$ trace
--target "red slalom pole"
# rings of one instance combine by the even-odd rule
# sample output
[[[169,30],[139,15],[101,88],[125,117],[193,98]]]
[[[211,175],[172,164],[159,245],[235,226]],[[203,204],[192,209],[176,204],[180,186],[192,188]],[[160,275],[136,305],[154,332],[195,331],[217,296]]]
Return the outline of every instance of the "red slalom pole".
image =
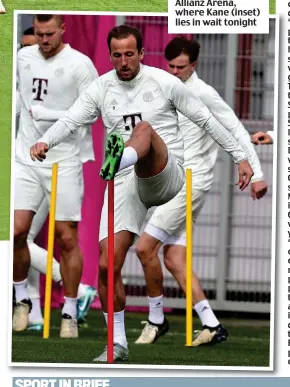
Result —
[[[108,183],[108,273],[107,284],[108,288],[107,301],[107,311],[108,315],[107,328],[108,329],[107,336],[107,362],[112,364],[114,359],[113,356],[114,318],[114,180],[110,180]]]

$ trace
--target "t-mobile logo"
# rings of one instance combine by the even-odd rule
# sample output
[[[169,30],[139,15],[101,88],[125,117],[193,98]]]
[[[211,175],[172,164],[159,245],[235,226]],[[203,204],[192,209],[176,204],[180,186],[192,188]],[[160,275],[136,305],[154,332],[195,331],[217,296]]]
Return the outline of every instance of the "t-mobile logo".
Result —
[[[125,124],[125,130],[130,131],[128,130],[133,130],[135,126],[136,126],[138,122],[142,121],[142,117],[141,113],[135,113],[137,114],[125,115],[123,117]]]
[[[33,78],[33,87],[32,92],[35,93],[36,93],[34,100],[41,101],[43,101],[44,96],[47,95],[47,91],[48,81],[47,79]]]

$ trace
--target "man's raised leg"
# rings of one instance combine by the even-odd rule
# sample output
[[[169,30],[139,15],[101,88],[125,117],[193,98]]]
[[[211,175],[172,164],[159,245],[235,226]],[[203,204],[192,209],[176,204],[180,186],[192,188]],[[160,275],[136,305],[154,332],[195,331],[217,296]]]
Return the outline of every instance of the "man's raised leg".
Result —
[[[136,175],[141,178],[147,178],[155,176],[161,172],[167,164],[168,156],[167,148],[164,142],[151,126],[148,122],[142,121],[137,124],[133,130],[130,139],[124,144],[121,134],[113,133],[108,137],[106,144],[106,149],[105,160],[100,172],[100,176],[105,180],[109,180],[113,179],[117,172],[130,166],[135,165]]]

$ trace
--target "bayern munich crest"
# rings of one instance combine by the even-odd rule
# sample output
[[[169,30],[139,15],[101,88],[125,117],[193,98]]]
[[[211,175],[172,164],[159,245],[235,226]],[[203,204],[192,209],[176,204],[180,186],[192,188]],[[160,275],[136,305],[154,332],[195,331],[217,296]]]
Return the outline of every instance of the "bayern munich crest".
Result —
[[[55,71],[55,76],[58,77],[62,77],[64,74],[64,69],[62,68],[57,68]]]
[[[143,100],[146,102],[151,102],[154,98],[153,93],[151,92],[145,92],[143,95]]]

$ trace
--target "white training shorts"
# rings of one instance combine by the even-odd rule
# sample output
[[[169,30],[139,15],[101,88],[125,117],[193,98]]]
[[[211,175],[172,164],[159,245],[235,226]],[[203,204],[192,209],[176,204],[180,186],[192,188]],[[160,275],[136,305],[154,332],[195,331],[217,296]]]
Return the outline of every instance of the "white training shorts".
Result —
[[[52,168],[46,167],[36,167],[16,162],[15,169],[15,193],[14,210],[30,210],[36,213],[45,197],[50,202]],[[82,163],[76,166],[59,166],[58,170],[57,187],[56,212],[56,221],[81,221],[81,211],[84,189]]]
[[[133,169],[126,177],[120,177],[116,176],[115,181],[115,192],[114,199],[115,203],[114,214],[114,232],[129,231],[134,234],[140,235],[140,231],[148,210],[151,206],[157,206],[166,203],[178,194],[184,183],[184,171],[182,166],[173,155],[169,153],[167,165],[161,173],[151,178],[142,179],[137,177]],[[108,237],[108,193],[106,188],[100,224],[99,241]]]
[[[186,246],[186,183],[184,185],[178,194],[171,200],[165,204],[156,208],[149,219],[147,224],[144,229],[145,232],[163,243],[164,245],[175,244]],[[206,195],[206,191],[192,189],[192,213],[193,221],[194,223],[204,204]]]

